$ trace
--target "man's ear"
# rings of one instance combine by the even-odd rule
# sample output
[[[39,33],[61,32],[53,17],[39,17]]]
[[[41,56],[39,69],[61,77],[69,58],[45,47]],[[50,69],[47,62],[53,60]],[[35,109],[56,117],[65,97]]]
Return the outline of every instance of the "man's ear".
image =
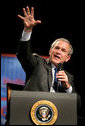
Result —
[[[51,53],[51,48],[49,51],[49,56]]]
[[[70,60],[71,56],[68,55],[65,62],[68,62]]]

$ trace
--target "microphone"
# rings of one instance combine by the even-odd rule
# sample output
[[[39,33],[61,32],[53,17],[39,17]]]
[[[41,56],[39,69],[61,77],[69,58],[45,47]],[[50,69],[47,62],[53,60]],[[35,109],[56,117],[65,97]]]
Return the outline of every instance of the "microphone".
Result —
[[[59,63],[57,69],[59,70],[57,71],[63,70],[63,64],[61,63]]]
[[[63,64],[61,63],[59,63],[57,68],[58,72],[62,70],[63,70]],[[57,78],[58,84],[57,82],[58,87],[61,86],[61,80],[60,82]]]

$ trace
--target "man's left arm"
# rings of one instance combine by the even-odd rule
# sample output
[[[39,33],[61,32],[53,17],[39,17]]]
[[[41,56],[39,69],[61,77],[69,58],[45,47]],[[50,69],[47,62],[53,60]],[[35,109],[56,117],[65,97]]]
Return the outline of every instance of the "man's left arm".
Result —
[[[72,88],[73,82],[73,78],[71,74],[70,76],[70,74],[65,72],[65,71],[62,70],[58,72],[56,76],[57,76],[58,80],[61,81],[62,85],[65,90],[65,92],[70,93],[74,92],[73,91],[73,86]]]

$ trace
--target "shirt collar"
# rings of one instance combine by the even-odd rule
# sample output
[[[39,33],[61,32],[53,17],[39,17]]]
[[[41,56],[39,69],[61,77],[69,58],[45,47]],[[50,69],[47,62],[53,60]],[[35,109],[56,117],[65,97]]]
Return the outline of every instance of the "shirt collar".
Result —
[[[51,64],[53,70],[54,69],[57,67],[53,64]]]

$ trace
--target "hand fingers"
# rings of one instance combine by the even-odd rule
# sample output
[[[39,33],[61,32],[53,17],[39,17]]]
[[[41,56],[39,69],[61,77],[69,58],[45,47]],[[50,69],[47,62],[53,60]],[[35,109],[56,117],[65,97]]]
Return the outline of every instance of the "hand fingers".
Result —
[[[57,76],[57,79],[60,81],[67,82],[68,80],[69,79],[65,76]]]
[[[27,14],[30,15],[30,10],[28,6],[26,7],[27,9]]]
[[[68,80],[64,79],[57,79],[60,81],[66,82]]]
[[[68,82],[68,78],[65,72],[64,71],[60,71],[56,74],[56,78],[57,77],[59,81]]]
[[[24,7],[23,10],[24,15],[26,18],[29,14],[30,16],[30,10],[28,6],[27,5],[26,9]],[[32,6],[31,11],[31,16],[35,17],[34,16],[34,8]],[[18,15],[19,18],[23,19],[25,18],[20,15]],[[38,23],[37,21],[36,23]],[[26,10],[27,9],[27,12]],[[40,23],[40,22],[39,21],[39,23]]]
[[[61,79],[65,78],[65,76],[58,75],[57,78]]]
[[[67,74],[63,71],[58,71],[60,72],[56,73],[57,77],[59,75],[65,75]]]
[[[27,16],[27,12],[26,12],[25,8],[23,8],[23,12],[25,17]],[[17,16],[22,19],[23,21],[24,19],[24,17],[20,15]]]
[[[24,17],[20,15],[17,16],[22,19],[23,21],[24,19]]]
[[[31,14],[34,18],[34,7],[31,7]]]
[[[23,8],[23,12],[25,17],[27,16],[27,12],[26,12],[25,8]]]
[[[65,72],[63,71],[59,71],[56,75],[58,79],[67,79],[67,76]]]
[[[59,71],[57,72],[59,73],[66,73],[62,70],[61,70]]]
[[[24,16],[30,15],[30,10],[28,6],[26,7],[27,11],[26,13],[25,7],[24,9],[23,7]],[[31,16],[35,17],[34,16],[34,7],[31,7]]]
[[[36,22],[35,20],[35,25],[39,24],[40,22],[41,24],[41,20],[37,20]]]

